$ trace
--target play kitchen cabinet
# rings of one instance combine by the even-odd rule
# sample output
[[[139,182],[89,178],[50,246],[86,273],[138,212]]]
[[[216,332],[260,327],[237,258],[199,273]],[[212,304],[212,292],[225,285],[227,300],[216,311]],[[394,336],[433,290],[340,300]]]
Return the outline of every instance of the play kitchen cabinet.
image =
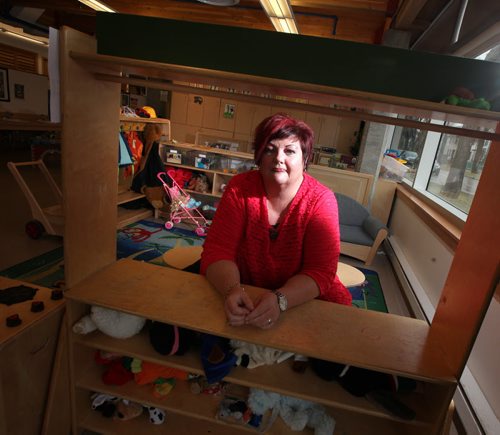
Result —
[[[36,290],[33,299],[7,305],[0,303],[0,434],[29,434],[42,433],[42,427],[46,428],[47,416],[44,412],[48,408],[55,354],[58,343],[58,335],[64,311],[65,301],[61,298],[52,299],[52,291],[47,288],[6,278],[0,276],[0,289],[4,291],[9,288],[24,285]],[[66,405],[58,405],[60,413],[66,411]],[[20,322],[11,323],[14,315]]]
[[[221,197],[225,187],[233,175],[251,170],[255,167],[252,154],[226,150],[208,146],[187,144],[188,143],[160,143],[159,151],[161,160],[167,167],[169,166],[191,170],[196,174],[205,174],[208,180],[209,190],[205,194],[212,196]],[[189,189],[184,189],[191,193],[201,193]]]
[[[88,310],[89,305],[96,304],[224,336],[244,339],[248,341],[388,373],[400,374],[423,382],[423,390],[409,398],[417,413],[416,422],[402,422],[389,417],[363,401],[353,400],[332,384],[324,388],[306,377],[283,376],[269,372],[260,376],[237,370],[231,377],[243,386],[255,386],[310,399],[327,405],[346,434],[442,434],[451,400],[495,288],[499,234],[493,231],[498,210],[492,208],[491,201],[497,192],[496,168],[500,165],[499,113],[315,84],[222,71],[96,54],[96,41],[90,36],[65,28],[61,32],[60,56],[62,108],[65,118],[63,125],[63,164],[65,217],[65,271],[73,321]],[[279,96],[301,96],[305,102],[292,102],[277,98],[272,102],[276,107],[309,110],[327,114],[485,139],[493,141],[470,212],[431,325],[414,319],[327,304],[315,301],[289,311],[278,328],[268,331],[228,328],[221,313],[221,302],[202,278],[139,262],[116,263],[116,132],[119,122],[120,83],[128,81],[127,74],[141,74],[149,78],[140,82],[150,87],[193,93],[193,88],[174,85],[168,80],[183,80],[187,82],[224,82],[233,87],[251,85],[257,93],[252,96],[233,94],[231,98],[256,101],[259,90]],[[87,337],[71,338],[73,417],[75,428],[84,427],[89,412],[88,394],[92,389],[103,390],[95,380],[85,380],[85,356],[98,347],[156,360],[133,340],[98,342],[99,333]],[[171,405],[171,414],[191,423],[213,421],[202,415],[199,403],[194,413],[189,402],[181,398]],[[465,127],[437,124],[387,116],[384,112],[461,122]],[[190,367],[188,362],[161,358],[164,363]],[[124,398],[142,399],[137,392],[123,390]],[[139,422],[132,432],[153,431]],[[110,433],[116,429],[97,424],[93,427]],[[123,19],[117,14],[102,14],[102,19]],[[195,90],[202,95],[215,91]],[[477,255],[478,245],[486,255]],[[496,134],[483,128],[497,128]],[[94,110],[98,99],[99,111]]]

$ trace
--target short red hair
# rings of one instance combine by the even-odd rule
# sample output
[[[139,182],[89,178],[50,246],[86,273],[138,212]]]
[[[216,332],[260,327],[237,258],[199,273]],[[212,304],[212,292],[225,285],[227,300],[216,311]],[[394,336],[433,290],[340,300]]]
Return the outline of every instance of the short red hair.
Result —
[[[259,165],[266,146],[274,139],[282,139],[294,136],[299,140],[304,158],[304,166],[306,169],[311,155],[313,146],[314,136],[313,130],[304,122],[291,117],[283,113],[278,113],[262,120],[255,129],[254,144],[254,159],[256,164]]]

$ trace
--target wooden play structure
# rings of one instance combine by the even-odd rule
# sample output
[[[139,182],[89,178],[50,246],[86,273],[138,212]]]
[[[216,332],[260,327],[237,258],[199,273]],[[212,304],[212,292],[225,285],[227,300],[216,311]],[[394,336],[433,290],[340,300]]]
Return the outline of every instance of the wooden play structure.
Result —
[[[477,255],[478,249],[486,253],[498,252],[500,234],[495,230],[499,210],[496,173],[500,160],[500,129],[495,133],[473,129],[480,126],[495,127],[500,118],[496,113],[423,101],[272,78],[97,54],[95,39],[70,29],[63,29],[61,36],[61,63],[64,155],[65,256],[69,327],[95,304],[192,329],[388,373],[402,375],[420,381],[422,390],[400,399],[416,410],[416,420],[408,422],[391,417],[365,400],[349,396],[336,385],[316,379],[310,374],[298,375],[286,366],[269,366],[254,371],[236,370],[226,379],[244,387],[253,386],[323,403],[336,419],[338,433],[359,434],[446,434],[449,427],[452,398],[495,288],[498,276],[498,258],[494,255]],[[165,83],[165,79],[205,83],[216,82],[238,87],[249,83],[254,90],[271,90],[278,95],[301,95],[309,100],[308,104],[276,99],[273,104],[295,109],[304,107],[318,112],[494,140],[481,180],[432,324],[419,320],[314,301],[287,312],[276,328],[265,332],[247,328],[234,328],[227,325],[222,314],[222,300],[201,276],[129,260],[116,261],[115,214],[116,179],[110,170],[117,162],[115,142],[119,119],[120,84],[127,82],[127,74],[141,74],[150,78],[146,81],[134,78],[132,82],[162,89],[191,92],[193,88],[175,83]],[[96,391],[121,396],[166,409],[173,433],[180,427],[193,433],[208,430],[221,434],[243,433],[244,429],[222,425],[213,418],[217,408],[210,398],[189,396],[182,385],[162,402],[131,385],[118,388],[103,385],[91,357],[95,349],[102,349],[201,373],[201,365],[195,355],[180,357],[162,357],[154,353],[142,334],[127,340],[116,340],[99,333],[81,337],[69,332],[71,379],[72,422],[74,434],[86,429],[102,432],[113,432],[113,423],[92,412],[89,405],[90,391]],[[466,128],[441,125],[381,115],[388,112],[420,114],[420,118],[461,119]],[[317,101],[342,101],[361,109],[355,111],[318,105]],[[149,430],[148,422],[140,419],[130,422],[129,433]],[[277,423],[268,433],[289,434],[290,430]],[[230,98],[258,100],[256,96],[228,94]],[[96,201],[102,206],[91,214],[79,212],[92,208]],[[84,150],[100,146],[101,152],[90,155]],[[215,92],[201,87],[195,90],[202,95]],[[99,112],[92,110],[97,98],[100,103]],[[80,180],[68,176],[77,170]],[[254,295],[263,289],[251,288]]]

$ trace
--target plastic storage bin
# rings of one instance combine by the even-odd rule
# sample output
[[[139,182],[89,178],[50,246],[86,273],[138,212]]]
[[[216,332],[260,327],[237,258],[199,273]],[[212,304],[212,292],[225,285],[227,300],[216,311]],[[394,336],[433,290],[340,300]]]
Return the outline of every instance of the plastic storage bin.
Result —
[[[394,158],[386,155],[383,159],[380,170],[380,177],[387,179],[393,180],[399,182],[401,181],[408,170],[408,167],[407,167]]]

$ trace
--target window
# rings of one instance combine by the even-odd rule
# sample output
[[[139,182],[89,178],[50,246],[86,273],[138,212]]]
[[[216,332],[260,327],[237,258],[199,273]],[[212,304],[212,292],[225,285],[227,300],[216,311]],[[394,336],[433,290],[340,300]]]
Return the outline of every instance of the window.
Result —
[[[448,134],[444,134],[412,128],[396,127],[390,147],[392,152],[406,161],[407,171],[404,177],[406,182],[460,217],[465,220],[470,209],[481,173],[486,160],[491,141],[477,139]],[[448,125],[463,128],[463,124],[449,123]]]
[[[427,191],[435,195],[441,199],[464,213],[468,214],[488,152],[491,141],[470,138],[453,135],[443,134],[440,141],[437,152],[433,170],[430,178],[428,182]]]
[[[409,168],[404,177],[411,182],[415,181],[415,177],[427,137],[427,131],[414,128],[395,127],[394,133],[390,149],[400,158],[406,161],[405,165]],[[426,120],[410,117],[406,118],[420,121],[424,121]]]

